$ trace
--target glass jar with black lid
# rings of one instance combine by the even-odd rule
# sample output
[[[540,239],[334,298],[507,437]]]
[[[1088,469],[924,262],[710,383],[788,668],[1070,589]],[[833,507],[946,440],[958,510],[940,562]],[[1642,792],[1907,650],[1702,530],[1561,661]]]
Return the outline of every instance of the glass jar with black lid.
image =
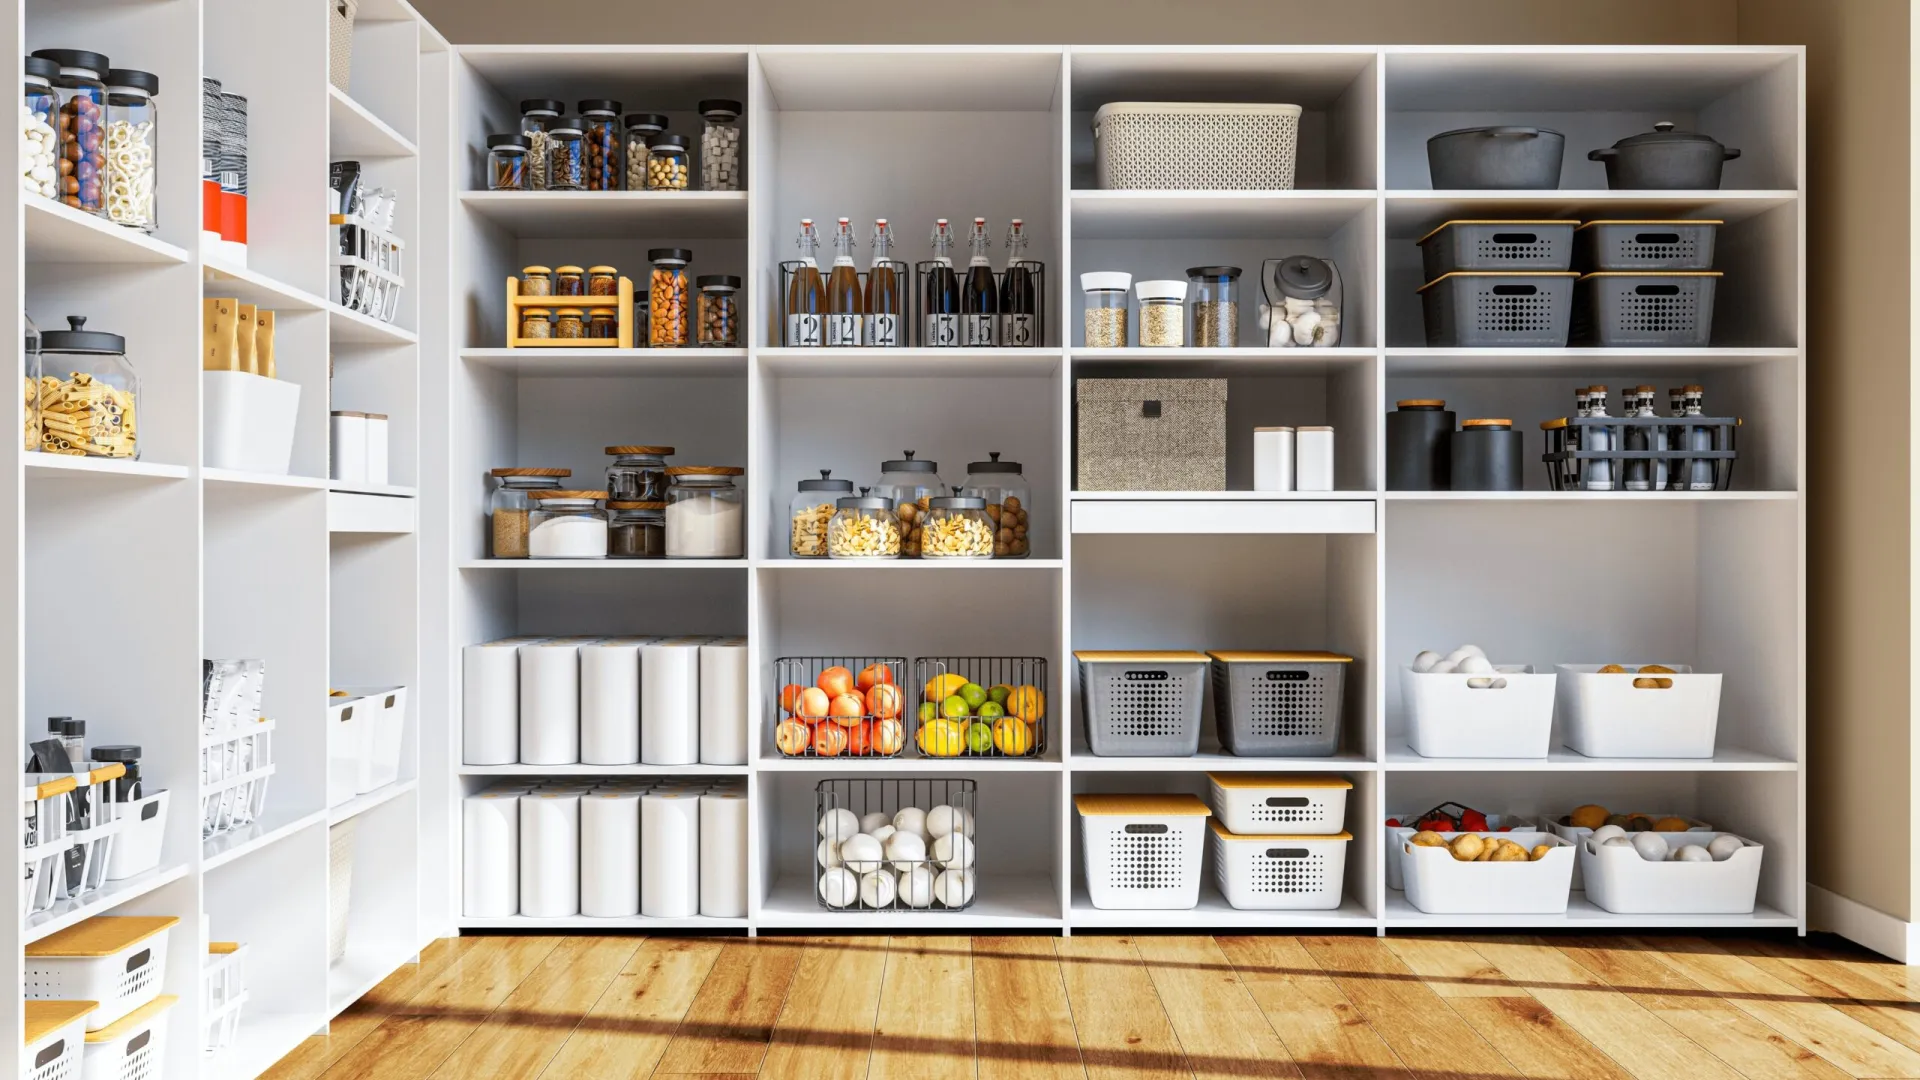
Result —
[[[969,462],[967,477],[959,494],[985,500],[985,512],[995,527],[994,558],[1025,558],[1031,552],[1030,523],[1030,484],[1024,479],[1020,462],[1001,460],[1000,452],[989,452],[990,460]]]
[[[790,555],[797,558],[818,558],[827,556],[827,536],[829,523],[834,514],[838,498],[853,494],[853,485],[849,480],[831,478],[831,470],[820,470],[820,478],[800,480],[798,490],[790,504]]]
[[[41,340],[42,379],[41,383],[42,451],[67,455],[138,459],[139,453],[136,416],[140,380],[126,356],[126,339],[121,335],[86,329],[84,316],[68,316],[70,329],[44,331]]]
[[[104,214],[107,170],[106,124],[107,91],[105,78],[112,67],[108,56],[85,50],[63,49],[41,49],[31,55],[58,64],[59,73],[50,79],[60,98],[58,129],[66,168],[62,168],[62,201],[76,209],[95,214]]]
[[[927,505],[923,500],[949,495],[950,491],[938,475],[936,462],[916,459],[914,450],[906,450],[901,459],[883,461],[879,480],[872,490],[873,494],[893,500],[900,524],[902,557],[919,558],[922,524]]]
[[[578,110],[581,115],[585,148],[586,189],[596,191],[613,191],[622,189],[623,172],[621,165],[623,145],[620,117],[621,102],[609,99],[589,99],[578,102]]]
[[[520,134],[528,141],[528,189],[533,190],[546,190],[549,185],[550,132],[559,119],[565,107],[562,101],[550,99],[528,99],[520,102],[521,114]]]
[[[625,502],[664,502],[669,484],[665,459],[675,453],[675,447],[646,445],[615,445],[604,447],[604,453],[615,459],[607,469],[607,484],[611,500]]]

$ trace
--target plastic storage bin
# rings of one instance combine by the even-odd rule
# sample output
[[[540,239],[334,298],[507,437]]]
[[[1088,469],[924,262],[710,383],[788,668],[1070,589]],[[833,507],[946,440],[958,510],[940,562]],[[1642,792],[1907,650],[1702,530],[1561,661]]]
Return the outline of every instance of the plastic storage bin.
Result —
[[[1336,776],[1285,776],[1243,773],[1209,773],[1210,791],[1209,798],[1216,820],[1232,833],[1246,835],[1270,834],[1329,835],[1344,831],[1347,793],[1353,786],[1350,780]]]
[[[81,851],[80,868],[77,880],[70,874],[63,883],[63,895],[71,899],[100,889],[105,884],[114,846],[127,823],[113,816],[107,798],[111,781],[125,775],[125,765],[117,762],[104,764],[88,762],[89,771],[75,774],[77,798],[85,799],[89,808],[85,827],[74,828],[69,821],[68,841]]]
[[[1575,856],[1574,846],[1549,832],[1515,832],[1478,834],[1487,837],[1502,837],[1530,849],[1543,843],[1555,848],[1540,859],[1523,862],[1460,862],[1447,849],[1401,843],[1406,900],[1415,908],[1428,914],[1562,914],[1568,907]]]
[[[161,789],[129,802],[111,804],[115,815],[123,824],[122,831],[113,844],[106,874],[108,880],[120,880],[133,877],[154,869],[160,860],[171,797],[170,791]]]
[[[1189,103],[1179,102],[1112,102],[1098,108],[1093,123],[1096,187],[1104,189],[1191,190],[1288,190],[1294,188],[1296,156],[1302,107],[1289,104]]]
[[[370,726],[369,713],[376,711],[351,693],[339,692],[338,696],[329,696],[327,714],[327,806],[332,807],[348,801],[355,795],[361,760],[367,743],[367,730]]]
[[[289,474],[301,389],[298,383],[241,371],[203,371],[203,448],[205,467],[278,475]]]
[[[272,763],[271,746],[274,720],[262,719],[236,732],[222,735],[203,736],[201,754],[202,770],[202,836],[210,836],[253,823],[263,810],[267,785],[276,768]]]
[[[1726,860],[1707,862],[1647,861],[1629,847],[1594,845],[1590,839],[1579,844],[1578,852],[1588,900],[1605,911],[1620,914],[1747,914],[1755,909],[1758,879],[1764,850],[1761,845],[1739,837],[1743,846]],[[1685,842],[1706,846],[1718,837],[1734,834],[1710,832],[1684,832]]]
[[[1564,815],[1555,819],[1543,819],[1543,823],[1554,833],[1578,846],[1593,834],[1594,829],[1572,826]],[[1655,814],[1634,814],[1656,820],[1670,816],[1683,817],[1688,823],[1687,833],[1713,833],[1713,827],[1707,822],[1681,815]],[[1584,890],[1584,872],[1581,864],[1577,859],[1572,879],[1572,889]],[[1663,833],[1670,843],[1684,833]]]
[[[1551,737],[1556,675],[1534,673],[1530,665],[1496,665],[1493,675],[1416,673],[1404,665],[1400,670],[1400,682],[1407,723],[1407,742],[1419,756],[1442,758],[1547,758]],[[1490,681],[1492,685],[1475,687],[1474,682]]]
[[[22,779],[22,829],[24,862],[22,890],[24,916],[49,909],[59,897],[63,875],[63,860],[72,843],[67,832],[67,795],[76,789],[75,777],[28,773]]]
[[[364,794],[393,783],[398,779],[408,701],[408,688],[403,686],[342,688],[355,697],[362,708],[362,749],[354,779],[354,794]]]
[[[1717,230],[1724,222],[1716,220],[1593,221],[1581,225],[1575,233],[1575,266],[1584,271],[1677,271],[1713,269]]]
[[[1698,674],[1688,665],[1664,664],[1674,673],[1654,675],[1655,686],[1636,685],[1646,681],[1630,673],[1598,674],[1599,665],[1560,664],[1555,667],[1557,677],[1555,709],[1566,747],[1585,756],[1609,758],[1710,758],[1714,755],[1722,680],[1721,674]],[[1624,665],[1635,671],[1643,665]]]
[[[1387,888],[1395,890],[1405,890],[1404,873],[1405,844],[1420,830],[1404,826],[1385,826],[1385,877]],[[1489,827],[1496,831],[1502,829],[1537,831],[1543,826],[1532,818],[1522,815],[1488,814]],[[1416,814],[1388,814],[1389,818],[1402,821],[1415,820]],[[1457,834],[1451,830],[1441,834],[1450,837]],[[1513,835],[1509,832],[1500,835]]]
[[[29,1000],[24,1003],[25,1039],[19,1074],[23,1080],[73,1080],[80,1076],[84,1046],[85,1022],[96,1006],[93,1001],[41,1001]]]
[[[210,942],[203,972],[203,1050],[211,1055],[233,1045],[247,996],[244,967],[248,950],[246,944],[235,942]]]
[[[1715,271],[1692,271],[1671,273],[1602,271],[1580,276],[1573,294],[1572,338],[1577,344],[1603,346],[1705,347],[1710,343],[1717,280],[1723,275]]]
[[[1209,651],[1217,737],[1228,752],[1243,756],[1328,757],[1338,750],[1344,679],[1353,657],[1327,652]]]
[[[25,997],[40,1000],[81,1000],[97,1002],[99,1007],[87,1017],[87,1031],[99,1031],[159,996],[165,972],[169,935],[180,919],[170,916],[97,916],[25,946]]]
[[[148,1003],[100,1030],[87,1032],[80,1080],[158,1080],[165,1074],[165,1053],[169,1011],[179,999],[173,995],[160,995]]]
[[[1210,823],[1210,843],[1215,884],[1231,907],[1242,910],[1331,910],[1341,906],[1347,848],[1352,836],[1344,831],[1330,835],[1244,835],[1230,832],[1217,820]]]
[[[1424,280],[1433,281],[1456,271],[1536,271],[1565,272],[1571,268],[1577,220],[1533,220],[1513,221],[1457,220],[1444,223],[1417,241],[1422,251]]]
[[[1198,752],[1202,709],[1209,661],[1204,653],[1181,650],[1114,651],[1075,651],[1079,672],[1079,696],[1089,748],[1095,756],[1153,756],[1190,757]]]
[[[1420,288],[1427,344],[1431,347],[1564,347],[1568,343],[1576,274],[1544,272],[1520,273],[1457,271],[1429,281]]]
[[[1191,795],[1119,795],[1079,794],[1073,800],[1081,821],[1084,874],[1091,904],[1101,910],[1188,909],[1197,906],[1204,847],[1204,826],[1211,812],[1203,801]]]

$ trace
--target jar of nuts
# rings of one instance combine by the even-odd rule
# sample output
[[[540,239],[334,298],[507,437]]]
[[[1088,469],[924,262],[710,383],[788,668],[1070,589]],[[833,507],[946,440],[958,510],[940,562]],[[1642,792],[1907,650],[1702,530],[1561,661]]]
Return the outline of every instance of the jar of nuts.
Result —
[[[668,118],[660,114],[635,113],[624,117],[626,133],[624,150],[626,190],[638,191],[647,189],[646,177],[649,154],[649,144],[653,138],[663,132],[668,124]]]
[[[561,191],[580,191],[586,187],[586,151],[582,121],[576,117],[556,118],[547,132],[548,146],[548,159],[547,180],[548,190]]]
[[[955,495],[930,498],[924,518],[921,557],[928,559],[990,559],[994,554],[996,530],[987,513],[987,502],[980,498]]]
[[[650,280],[648,316],[648,339],[650,347],[680,347],[690,344],[689,293],[689,277],[686,269],[694,254],[690,250],[678,248],[649,249],[648,257],[653,267]]]
[[[624,173],[620,165],[623,148],[620,119],[621,103],[613,100],[589,99],[577,103],[581,114],[586,155],[585,162],[586,186],[588,190],[601,191],[621,190]]]
[[[96,214],[104,214],[107,175],[106,118],[107,91],[105,77],[110,69],[109,57],[91,51],[64,49],[42,49],[32,55],[59,64],[59,74],[50,80],[60,97],[59,141],[63,163],[59,166],[61,198],[69,207]]]
[[[520,133],[526,139],[528,148],[528,190],[546,190],[548,186],[548,169],[550,154],[550,130],[564,109],[564,102],[550,99],[527,99],[520,102],[521,114]]]
[[[915,451],[907,450],[902,459],[883,461],[880,479],[872,493],[892,499],[901,527],[901,554],[908,558],[920,557],[923,519],[931,498],[947,496],[952,492],[937,475],[937,463],[915,459]]]
[[[892,500],[868,493],[872,489],[863,489],[862,494],[837,498],[835,512],[827,528],[827,550],[831,559],[894,559],[902,555],[902,525],[894,512]]]
[[[690,157],[687,138],[677,135],[659,134],[650,143],[647,164],[646,186],[647,190],[685,190],[689,187],[690,169]]]
[[[739,320],[737,294],[742,280],[736,275],[705,275],[697,278],[699,293],[697,308],[699,331],[699,344],[704,347],[739,347]]]
[[[799,481],[797,494],[790,503],[790,555],[796,558],[818,558],[827,556],[828,525],[835,512],[838,499],[852,494],[854,485],[848,480],[831,478],[829,470],[820,470],[820,478]]]
[[[1031,547],[1028,529],[1030,486],[1023,476],[1021,463],[1000,460],[1000,452],[990,452],[988,461],[971,461],[961,494],[982,499],[986,502],[985,512],[995,529],[993,556],[997,558],[1024,558],[1030,554]]]

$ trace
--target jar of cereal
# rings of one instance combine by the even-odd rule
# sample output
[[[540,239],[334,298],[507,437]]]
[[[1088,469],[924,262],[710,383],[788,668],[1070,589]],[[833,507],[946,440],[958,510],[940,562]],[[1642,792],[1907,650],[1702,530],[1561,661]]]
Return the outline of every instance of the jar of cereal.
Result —
[[[831,478],[829,470],[820,470],[820,478],[799,481],[798,492],[790,504],[790,555],[797,558],[818,558],[826,556],[829,520],[834,516],[838,499],[852,494],[853,486],[849,480]]]
[[[894,512],[892,499],[865,493],[871,489],[863,489],[863,494],[838,498],[827,530],[827,552],[831,559],[895,559],[901,556],[902,545],[900,523]]]

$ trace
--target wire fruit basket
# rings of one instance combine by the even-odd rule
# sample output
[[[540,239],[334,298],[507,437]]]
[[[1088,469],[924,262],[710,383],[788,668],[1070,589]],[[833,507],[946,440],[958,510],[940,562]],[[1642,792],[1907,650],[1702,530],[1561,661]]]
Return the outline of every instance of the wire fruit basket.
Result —
[[[816,787],[815,893],[819,907],[831,911],[955,911],[969,908],[975,900],[977,783],[969,779],[837,779],[820,781]]]
[[[915,744],[922,756],[937,758],[960,757],[1000,757],[1037,758],[1046,752],[1048,667],[1044,657],[922,657],[914,662],[919,701],[915,709]]]
[[[900,683],[908,665],[905,657],[784,657],[775,660],[770,714],[774,719],[774,741],[781,754],[792,757],[898,757],[909,740],[909,713]]]

